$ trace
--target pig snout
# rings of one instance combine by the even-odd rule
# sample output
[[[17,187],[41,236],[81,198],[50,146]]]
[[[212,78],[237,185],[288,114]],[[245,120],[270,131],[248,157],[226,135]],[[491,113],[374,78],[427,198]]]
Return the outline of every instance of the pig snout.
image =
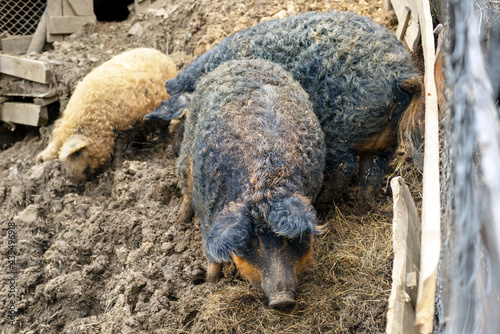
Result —
[[[73,164],[66,162],[66,184],[74,186],[82,184],[88,180],[89,179],[90,179],[92,174],[89,166],[84,164],[84,168],[83,168],[77,164]]]
[[[296,302],[293,295],[289,293],[283,293],[281,294],[276,295],[271,299],[270,297],[269,302],[269,306],[275,309],[282,310],[289,309],[295,306]]]
[[[263,278],[263,289],[269,301],[269,306],[275,309],[283,310],[292,308],[296,303],[295,299],[297,284],[297,280],[292,269],[292,273],[287,273],[284,277],[282,273],[277,273],[278,277],[272,277],[277,275],[272,275],[267,280],[265,276]]]

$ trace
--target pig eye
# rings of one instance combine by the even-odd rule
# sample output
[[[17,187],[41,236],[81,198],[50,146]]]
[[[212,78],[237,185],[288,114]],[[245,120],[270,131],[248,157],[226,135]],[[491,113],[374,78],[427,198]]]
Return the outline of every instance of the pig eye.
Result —
[[[74,152],[69,156],[73,159],[75,159],[81,157],[83,153],[82,150],[83,149],[80,149]]]

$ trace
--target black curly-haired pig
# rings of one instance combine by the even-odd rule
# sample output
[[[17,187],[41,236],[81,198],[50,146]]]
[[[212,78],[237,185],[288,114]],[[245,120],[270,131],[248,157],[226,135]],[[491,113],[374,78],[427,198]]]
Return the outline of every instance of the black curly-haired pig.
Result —
[[[295,304],[295,294],[298,276],[313,263],[312,237],[317,232],[316,215],[311,203],[317,195],[322,183],[325,151],[324,137],[307,95],[290,74],[274,63],[262,60],[237,60],[224,63],[201,79],[188,104],[185,127],[185,139],[182,143],[177,168],[184,200],[180,210],[181,220],[188,221],[192,216],[191,207],[200,219],[205,251],[209,261],[207,280],[214,281],[220,273],[222,262],[234,261],[240,273],[252,283],[262,286],[272,308],[286,308]]]

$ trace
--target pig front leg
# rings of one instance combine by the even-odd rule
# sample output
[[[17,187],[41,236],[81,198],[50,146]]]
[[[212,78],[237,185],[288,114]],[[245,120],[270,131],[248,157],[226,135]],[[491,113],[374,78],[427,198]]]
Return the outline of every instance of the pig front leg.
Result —
[[[207,275],[206,278],[206,282],[211,283],[215,283],[220,275],[221,273],[222,268],[222,264],[220,263],[213,262],[209,260],[208,265]]]
[[[116,135],[115,142],[114,150],[113,151],[112,166],[115,170],[120,168],[122,166],[123,160],[123,154],[126,149],[128,145],[128,138],[127,134],[122,131],[118,131]]]
[[[349,182],[356,173],[358,169],[358,161],[355,152],[350,150],[349,151],[342,153],[331,151],[327,153],[323,185],[316,200],[315,205],[318,210],[328,210],[333,204],[335,197],[346,192]]]
[[[375,200],[375,194],[387,171],[394,155],[394,150],[376,155],[365,155],[360,157],[360,168],[359,172],[360,182],[360,186],[358,195],[360,208],[361,210],[366,211],[370,209],[370,207],[376,209]]]

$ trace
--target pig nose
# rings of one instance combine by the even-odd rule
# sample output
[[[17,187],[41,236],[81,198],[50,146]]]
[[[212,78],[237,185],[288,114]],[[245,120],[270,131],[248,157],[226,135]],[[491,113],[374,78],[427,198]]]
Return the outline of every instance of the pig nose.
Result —
[[[282,310],[290,309],[295,306],[296,302],[292,294],[293,293],[282,293],[272,296],[269,300],[269,306],[275,309]]]

